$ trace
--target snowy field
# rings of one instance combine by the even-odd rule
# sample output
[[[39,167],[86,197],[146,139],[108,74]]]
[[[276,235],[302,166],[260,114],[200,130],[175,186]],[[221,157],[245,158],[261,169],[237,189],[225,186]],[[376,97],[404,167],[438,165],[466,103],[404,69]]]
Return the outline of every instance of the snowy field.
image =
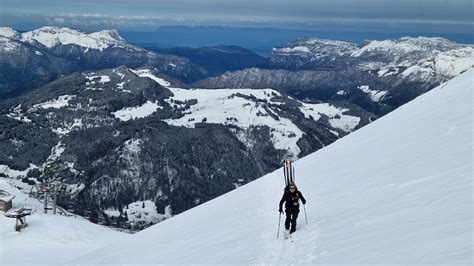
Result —
[[[296,162],[296,174],[297,184],[308,202],[306,206],[309,226],[305,225],[303,209],[300,216],[294,243],[277,238],[278,214],[278,202],[282,193],[283,181],[281,169],[220,197],[131,236],[125,241],[117,242],[75,259],[72,263],[122,263],[145,264],[197,263],[316,264],[326,263],[357,264],[460,264],[473,265],[473,205],[473,160],[472,155],[473,117],[472,112],[474,71],[470,70],[460,76],[418,98],[386,116],[325,148]]]
[[[5,217],[3,212],[0,211],[0,265],[21,264],[29,265],[46,264],[63,264],[78,256],[85,254],[105,245],[118,238],[127,235],[105,227],[94,224],[80,217],[75,218],[56,215],[42,213],[43,209],[42,203],[34,199],[28,198],[26,194],[15,188],[17,186],[22,186],[27,188],[27,185],[17,182],[12,182],[8,179],[0,178],[0,190],[4,190],[15,196],[13,200],[14,208],[20,207],[24,204],[30,205],[36,212],[32,215],[26,217],[27,227],[18,232],[15,231],[15,219]]]

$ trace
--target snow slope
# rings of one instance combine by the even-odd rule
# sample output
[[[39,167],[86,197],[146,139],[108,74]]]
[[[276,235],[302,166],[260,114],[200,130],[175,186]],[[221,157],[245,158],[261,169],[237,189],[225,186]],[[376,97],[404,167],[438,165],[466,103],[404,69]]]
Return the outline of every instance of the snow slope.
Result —
[[[0,190],[4,190],[15,196],[13,200],[13,208],[21,207],[23,203],[30,205],[37,211],[32,215],[26,217],[28,226],[19,233],[14,231],[15,223],[15,219],[5,217],[3,212],[0,211],[0,265],[19,264],[35,265],[38,264],[56,264],[65,263],[75,257],[85,254],[121,237],[127,235],[105,227],[94,224],[80,217],[75,218],[56,215],[42,213],[43,209],[42,203],[37,200],[30,198],[14,186],[28,186],[20,182],[14,182],[8,179],[0,178]]]
[[[296,162],[297,184],[308,201],[307,208],[309,226],[305,226],[303,210],[300,216],[294,243],[276,238],[278,222],[278,202],[282,193],[283,180],[281,169],[220,197],[131,236],[125,241],[117,242],[75,259],[73,263],[131,263],[135,264],[150,263],[194,263],[247,263],[281,264],[304,263],[308,264],[333,263],[356,264],[383,263],[422,264],[426,263],[473,264],[473,218],[472,214],[473,170],[472,145],[473,137],[473,90],[474,70],[471,70],[431,91],[378,120],[327,147]]]

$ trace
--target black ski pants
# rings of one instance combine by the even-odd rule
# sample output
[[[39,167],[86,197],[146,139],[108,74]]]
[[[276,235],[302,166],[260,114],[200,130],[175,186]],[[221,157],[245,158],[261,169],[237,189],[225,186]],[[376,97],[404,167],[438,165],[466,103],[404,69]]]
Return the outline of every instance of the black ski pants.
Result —
[[[297,218],[299,213],[299,209],[298,208],[292,209],[287,208],[286,211],[286,215],[285,226],[286,230],[290,230],[290,232],[291,233],[295,232],[296,230]],[[290,225],[291,225],[291,229],[290,229]]]

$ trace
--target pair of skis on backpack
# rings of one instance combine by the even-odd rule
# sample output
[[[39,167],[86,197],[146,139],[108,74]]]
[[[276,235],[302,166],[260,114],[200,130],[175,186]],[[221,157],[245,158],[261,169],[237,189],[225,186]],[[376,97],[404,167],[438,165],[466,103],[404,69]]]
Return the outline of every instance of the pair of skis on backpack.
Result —
[[[290,161],[284,161],[284,166],[283,168],[284,174],[285,188],[289,186],[289,184],[295,184],[295,169],[293,163]]]
[[[284,170],[285,191],[289,186],[291,184],[295,184],[295,171],[293,163],[291,161],[286,160],[284,163],[283,172]],[[293,242],[292,233],[291,235],[289,230],[285,230],[284,233],[284,238],[285,240],[290,239],[292,243]]]

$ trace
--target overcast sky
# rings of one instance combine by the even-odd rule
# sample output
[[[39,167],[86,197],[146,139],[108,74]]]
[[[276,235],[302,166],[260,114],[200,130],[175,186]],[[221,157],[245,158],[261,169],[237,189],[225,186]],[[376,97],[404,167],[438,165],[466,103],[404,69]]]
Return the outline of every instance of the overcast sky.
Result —
[[[99,1],[83,0],[78,1],[64,0],[0,0],[0,23],[4,26],[52,25],[82,28],[114,28],[124,30],[151,30],[162,25],[215,25],[267,27],[312,28],[333,28],[337,29],[354,28],[370,30],[373,25],[375,29],[406,30],[453,32],[472,34],[474,26],[473,15],[473,0],[326,0],[163,0],[159,1],[143,0],[126,1],[122,0],[103,0]]]

